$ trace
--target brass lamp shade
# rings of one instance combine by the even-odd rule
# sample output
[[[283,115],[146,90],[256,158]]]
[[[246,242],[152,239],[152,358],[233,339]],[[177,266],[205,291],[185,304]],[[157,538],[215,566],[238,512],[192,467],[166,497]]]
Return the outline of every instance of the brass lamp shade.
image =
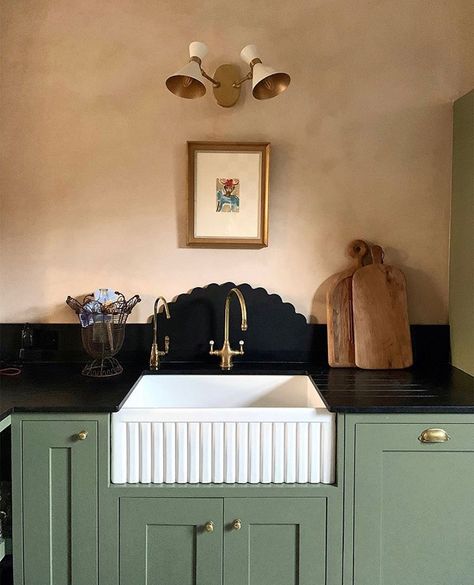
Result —
[[[253,67],[252,86],[252,93],[255,98],[260,100],[272,98],[286,90],[289,85],[291,80],[289,74],[282,72],[278,72],[271,68],[258,63]]]
[[[206,92],[206,88],[202,80],[202,76],[199,64],[195,61],[190,61],[188,64],[166,80],[166,86],[172,93],[182,98],[193,99],[203,96]]]

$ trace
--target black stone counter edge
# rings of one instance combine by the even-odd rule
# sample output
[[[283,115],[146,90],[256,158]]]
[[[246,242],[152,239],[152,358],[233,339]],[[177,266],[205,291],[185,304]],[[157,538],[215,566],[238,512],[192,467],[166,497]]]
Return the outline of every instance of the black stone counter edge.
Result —
[[[309,374],[316,385],[327,408],[333,413],[438,413],[465,413],[474,414],[474,377],[450,366],[443,366],[435,370],[418,369],[381,371],[373,371],[353,369],[334,369],[302,363],[277,363],[269,364],[255,363],[251,364],[238,364],[227,375],[264,374]],[[96,395],[96,401],[91,401],[88,394],[92,379],[77,377],[76,386],[70,384],[71,380],[64,372],[69,372],[66,364],[56,365],[51,364],[33,367],[46,370],[39,377],[34,371],[25,381],[26,390],[21,404],[16,403],[16,394],[22,392],[21,377],[14,380],[2,379],[2,395],[5,389],[9,396],[0,398],[0,420],[15,412],[50,412],[93,413],[116,412],[121,408],[139,377],[143,375],[194,374],[222,374],[219,369],[208,364],[165,363],[160,371],[152,372],[135,367],[125,375],[104,381],[104,394]],[[62,403],[58,403],[58,397],[51,390],[47,369],[54,376],[56,386],[69,386],[69,390],[61,394]],[[48,394],[55,399],[55,404],[48,403]],[[44,393],[44,404],[39,404]]]
[[[419,405],[407,406],[408,405],[392,406],[387,405],[383,406],[351,406],[333,406],[327,409],[332,413],[357,414],[435,414],[439,415],[446,414],[474,414],[474,406],[433,405],[429,405],[423,406]]]

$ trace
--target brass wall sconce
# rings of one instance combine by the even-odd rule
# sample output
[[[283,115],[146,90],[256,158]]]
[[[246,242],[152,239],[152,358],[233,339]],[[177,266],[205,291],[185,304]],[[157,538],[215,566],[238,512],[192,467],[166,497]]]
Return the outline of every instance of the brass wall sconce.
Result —
[[[203,77],[212,83],[214,96],[219,105],[225,107],[232,107],[238,100],[240,96],[241,85],[248,80],[252,80],[252,93],[255,98],[260,100],[272,98],[286,90],[290,82],[290,76],[286,73],[276,71],[270,67],[263,65],[255,45],[247,45],[240,53],[241,58],[250,68],[249,72],[242,79],[238,65],[225,64],[218,67],[212,77],[205,72],[202,66],[202,62],[208,51],[207,47],[203,42],[194,41],[189,46],[190,61],[185,66],[173,75],[167,78],[166,83],[167,88],[174,94],[180,97],[191,99],[203,96],[206,92],[206,87],[203,81]]]

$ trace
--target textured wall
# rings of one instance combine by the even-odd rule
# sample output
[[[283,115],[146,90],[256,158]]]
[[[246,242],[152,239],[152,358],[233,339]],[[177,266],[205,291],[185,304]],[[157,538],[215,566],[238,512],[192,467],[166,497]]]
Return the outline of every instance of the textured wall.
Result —
[[[3,130],[0,321],[70,321],[76,318],[63,302],[67,295],[80,295],[100,285],[142,295],[143,301],[132,317],[141,322],[150,314],[154,295],[172,296],[198,285],[229,280],[263,286],[295,304],[298,311],[324,322],[324,282],[330,274],[346,267],[345,246],[353,237],[363,237],[386,246],[387,261],[403,267],[408,279],[411,322],[442,323],[447,322],[448,244],[451,174],[452,101],[472,88],[474,67],[472,0],[413,0],[387,1],[309,0],[261,2],[142,0],[6,0],[2,1],[2,101],[0,112]],[[199,250],[186,248],[186,140],[269,140],[272,144],[269,248],[261,250]],[[211,73],[221,62],[237,62],[241,47],[255,41],[267,62],[292,73],[291,89],[273,101],[257,102],[245,90],[237,107],[227,110],[218,107],[210,94],[194,102],[176,98],[164,88],[165,77],[186,62],[188,41],[206,41],[211,51],[206,64]]]

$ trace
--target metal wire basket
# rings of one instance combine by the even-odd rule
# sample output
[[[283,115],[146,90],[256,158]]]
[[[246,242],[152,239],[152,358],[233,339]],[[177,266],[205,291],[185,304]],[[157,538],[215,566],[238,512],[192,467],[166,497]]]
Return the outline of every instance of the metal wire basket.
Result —
[[[115,357],[122,347],[125,335],[125,326],[128,316],[137,303],[142,301],[137,294],[127,301],[122,293],[115,291],[114,300],[100,300],[108,298],[106,294],[97,296],[92,293],[85,296],[82,303],[68,295],[66,302],[78,315],[82,327],[81,332],[84,349],[94,360],[82,368],[82,375],[94,377],[110,377],[122,373],[123,368]],[[102,292],[106,289],[98,289]]]

